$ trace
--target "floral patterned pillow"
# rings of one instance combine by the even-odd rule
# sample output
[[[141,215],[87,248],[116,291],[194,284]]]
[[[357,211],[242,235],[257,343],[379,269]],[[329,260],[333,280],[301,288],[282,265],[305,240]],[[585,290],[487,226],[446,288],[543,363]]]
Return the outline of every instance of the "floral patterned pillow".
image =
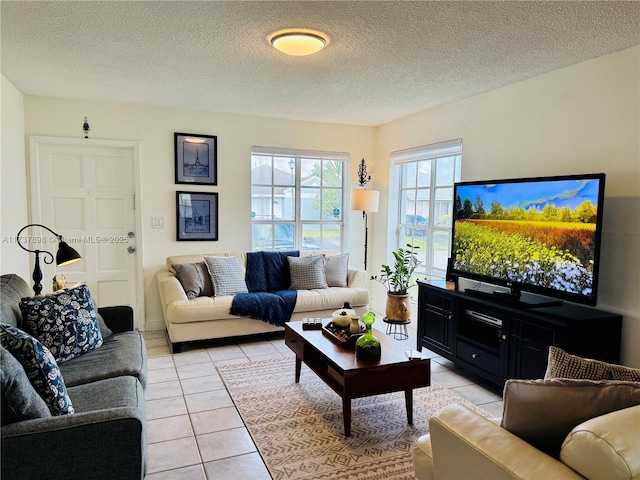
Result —
[[[26,332],[34,336],[48,348],[58,362],[64,362],[79,356],[101,346],[103,342],[95,306],[87,286],[83,284],[67,289],[61,290],[49,295],[23,298],[19,304],[23,315],[23,326]]]
[[[67,392],[65,384],[58,366],[51,352],[39,341],[16,327],[0,323],[0,344],[18,360],[24,369],[30,382],[46,404],[53,416],[76,413]]]

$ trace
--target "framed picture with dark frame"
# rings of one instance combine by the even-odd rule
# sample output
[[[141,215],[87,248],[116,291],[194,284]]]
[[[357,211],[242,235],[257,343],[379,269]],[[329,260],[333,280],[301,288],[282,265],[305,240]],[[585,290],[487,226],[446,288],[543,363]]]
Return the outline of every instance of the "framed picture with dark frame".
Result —
[[[178,241],[218,241],[218,193],[190,192],[178,191],[176,194],[176,215],[177,237]]]
[[[217,137],[206,135],[179,133],[174,133],[175,161],[175,184],[217,185]]]

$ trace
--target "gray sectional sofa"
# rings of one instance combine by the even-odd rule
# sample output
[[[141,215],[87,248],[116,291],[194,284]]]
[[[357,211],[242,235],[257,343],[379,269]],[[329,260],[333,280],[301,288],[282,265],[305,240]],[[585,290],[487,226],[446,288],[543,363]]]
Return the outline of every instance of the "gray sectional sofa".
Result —
[[[82,479],[141,479],[145,476],[147,452],[144,391],[147,379],[147,358],[144,340],[139,332],[133,331],[133,311],[128,306],[97,309],[112,334],[103,333],[103,345],[78,357],[58,364],[76,413],[3,423],[1,429],[1,479]],[[26,282],[17,275],[10,274],[0,277],[1,323],[22,328],[22,316],[19,306],[21,298],[34,295]],[[16,368],[12,356],[9,363],[4,356],[2,378],[3,406],[12,386],[4,383],[11,375],[8,368]],[[10,355],[4,348],[3,355]]]

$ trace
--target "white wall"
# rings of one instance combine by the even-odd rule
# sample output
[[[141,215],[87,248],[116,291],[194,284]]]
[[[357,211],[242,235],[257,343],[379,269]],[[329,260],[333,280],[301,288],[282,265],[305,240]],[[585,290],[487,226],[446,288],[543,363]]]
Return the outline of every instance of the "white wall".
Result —
[[[615,53],[395,121],[377,128],[376,167],[379,186],[386,194],[389,175],[389,155],[392,151],[457,138],[463,138],[462,180],[473,180],[603,172],[607,173],[598,308],[614,311],[623,315],[622,363],[640,368],[640,140],[640,46]],[[376,266],[388,260],[386,256],[394,247],[394,231],[387,232],[384,222],[376,222],[373,236],[379,239],[373,250],[371,265]],[[386,217],[388,196],[381,199],[383,206],[377,216]],[[379,310],[383,292],[374,284],[379,295],[372,296],[379,301],[373,305]]]
[[[357,164],[362,157],[373,158],[375,128],[359,127],[270,119],[243,115],[221,114],[126,104],[74,101],[43,97],[25,96],[25,134],[81,138],[83,120],[86,115],[91,128],[90,137],[96,139],[136,140],[141,142],[141,163],[143,243],[141,247],[144,270],[145,314],[147,328],[163,328],[162,314],[155,275],[158,270],[164,267],[166,257],[170,255],[235,251],[247,251],[251,249],[250,196],[250,152],[252,146],[282,147],[347,152],[351,152],[350,187],[357,183]],[[218,187],[175,185],[174,180],[174,132],[218,135]],[[177,242],[175,228],[175,194],[176,190],[219,192],[219,242]],[[357,227],[349,232],[348,243],[353,251],[352,260],[354,264],[362,264],[359,245],[364,243],[364,231]],[[151,229],[151,217],[164,217],[165,229]],[[349,222],[360,226],[358,214],[349,212]]]
[[[1,161],[0,177],[1,185],[0,230],[1,243],[0,250],[0,273],[16,273],[29,282],[31,276],[30,269],[31,255],[19,248],[15,242],[15,236],[20,229],[28,223],[26,182],[27,174],[25,159],[24,119],[23,96],[2,74],[0,87],[1,145],[0,149]]]

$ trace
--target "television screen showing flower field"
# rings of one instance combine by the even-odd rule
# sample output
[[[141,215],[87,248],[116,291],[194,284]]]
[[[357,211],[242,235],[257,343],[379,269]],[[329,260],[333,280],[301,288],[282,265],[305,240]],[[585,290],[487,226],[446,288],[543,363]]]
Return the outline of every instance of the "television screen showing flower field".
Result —
[[[455,221],[453,245],[454,267],[457,271],[465,272],[582,295],[591,295],[593,291],[593,269],[594,265],[599,185],[599,179],[562,180],[463,185],[457,187],[454,207]]]

